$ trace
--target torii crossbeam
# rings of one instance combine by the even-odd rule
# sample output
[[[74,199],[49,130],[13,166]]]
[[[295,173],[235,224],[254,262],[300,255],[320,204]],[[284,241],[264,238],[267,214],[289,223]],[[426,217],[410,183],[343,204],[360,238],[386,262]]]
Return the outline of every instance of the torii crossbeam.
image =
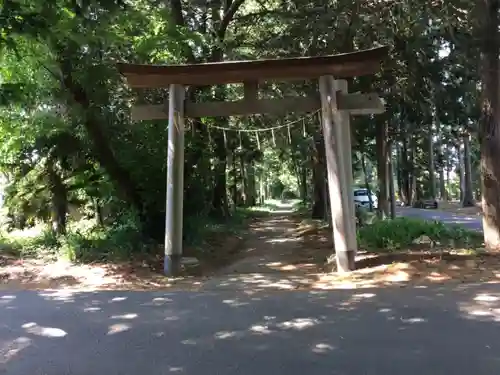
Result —
[[[118,64],[118,68],[132,88],[169,88],[169,99],[167,103],[156,105],[137,105],[132,110],[132,120],[168,119],[168,143],[165,252],[164,272],[168,275],[175,275],[179,269],[182,257],[184,150],[184,117],[239,116],[262,114],[284,115],[290,112],[311,112],[321,108],[322,126],[325,142],[328,181],[334,239],[338,270],[342,272],[354,269],[357,249],[354,204],[352,193],[352,170],[350,128],[350,114],[376,114],[384,112],[384,104],[377,94],[348,93],[347,83],[343,78],[374,74],[380,70],[381,63],[388,55],[388,47],[379,47],[363,51],[329,56],[180,65],[160,66],[154,65]],[[319,91],[318,95],[273,99],[259,99],[258,84],[264,81],[305,80],[318,79]],[[244,83],[244,98],[238,101],[197,103],[185,101],[185,86],[200,86],[226,84],[231,83]]]

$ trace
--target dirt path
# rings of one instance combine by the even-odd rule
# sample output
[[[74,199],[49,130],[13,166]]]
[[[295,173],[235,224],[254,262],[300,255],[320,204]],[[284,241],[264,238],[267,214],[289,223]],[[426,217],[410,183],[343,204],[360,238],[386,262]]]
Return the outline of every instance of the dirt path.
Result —
[[[255,222],[249,229],[238,259],[230,265],[219,270],[212,275],[209,280],[204,283],[203,288],[210,289],[228,288],[233,289],[255,287],[261,288],[296,289],[309,284],[317,278],[317,265],[312,262],[303,250],[301,239],[293,235],[297,227],[297,223],[289,213],[279,213]]]

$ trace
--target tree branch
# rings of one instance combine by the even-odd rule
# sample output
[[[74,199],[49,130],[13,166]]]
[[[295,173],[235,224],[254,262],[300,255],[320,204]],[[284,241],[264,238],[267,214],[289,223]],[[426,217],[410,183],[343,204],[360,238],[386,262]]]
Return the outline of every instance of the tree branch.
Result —
[[[221,41],[225,38],[225,34],[230,23],[233,19],[236,13],[241,6],[244,2],[246,0],[234,0],[230,5],[226,11],[221,22],[216,34],[219,40]]]

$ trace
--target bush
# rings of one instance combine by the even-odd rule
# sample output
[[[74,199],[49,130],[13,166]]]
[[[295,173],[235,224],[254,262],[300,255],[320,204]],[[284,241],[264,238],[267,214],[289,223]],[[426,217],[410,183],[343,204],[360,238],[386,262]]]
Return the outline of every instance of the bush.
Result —
[[[21,231],[14,231],[10,233],[0,234],[0,253],[17,256],[30,257],[42,257],[46,259],[60,257],[74,262],[113,261],[122,261],[140,258],[148,253],[156,254],[160,251],[162,244],[150,242],[143,237],[138,219],[134,214],[124,215],[114,224],[106,227],[97,227],[94,220],[83,220],[69,224],[67,235],[57,236],[45,225]],[[206,216],[194,216],[186,217],[184,224],[184,245],[187,247],[198,246],[203,249],[208,235],[220,233],[224,235],[238,232],[243,229],[251,218],[265,214],[269,215],[269,210],[258,211],[253,208],[238,208],[229,219],[217,221]]]
[[[360,246],[368,250],[393,250],[409,248],[418,240],[425,236],[430,241],[430,245],[450,246],[454,247],[477,246],[481,245],[482,241],[482,235],[477,232],[468,230],[459,226],[445,225],[444,223],[436,221],[428,221],[412,218],[399,217],[391,220],[384,220],[376,221],[371,225],[360,228],[357,233]]]
[[[59,244],[56,237],[52,231],[46,229],[46,227],[35,227],[23,231],[17,230],[10,233],[6,233],[0,234],[0,253],[25,257],[35,257],[41,255],[46,256],[55,254]]]
[[[66,235],[59,238],[59,245],[58,252],[59,256],[75,262],[84,262],[114,260],[126,260],[131,259],[139,254],[144,254],[150,248],[149,244],[144,241],[136,218],[132,216],[125,218],[111,226],[105,228],[95,227],[72,228]]]

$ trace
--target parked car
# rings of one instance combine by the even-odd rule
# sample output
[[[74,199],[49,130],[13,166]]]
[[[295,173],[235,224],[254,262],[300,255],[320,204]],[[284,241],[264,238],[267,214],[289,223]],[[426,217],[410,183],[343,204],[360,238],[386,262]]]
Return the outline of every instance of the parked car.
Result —
[[[370,197],[368,189],[364,188],[357,188],[353,190],[354,200],[356,207],[369,209],[370,207]],[[372,206],[374,209],[378,208],[378,200],[376,195],[371,192],[371,198]]]
[[[414,202],[413,207],[416,208],[427,209],[425,208],[437,209],[438,207],[438,203],[436,199],[430,198],[421,198],[423,199],[419,199]]]

